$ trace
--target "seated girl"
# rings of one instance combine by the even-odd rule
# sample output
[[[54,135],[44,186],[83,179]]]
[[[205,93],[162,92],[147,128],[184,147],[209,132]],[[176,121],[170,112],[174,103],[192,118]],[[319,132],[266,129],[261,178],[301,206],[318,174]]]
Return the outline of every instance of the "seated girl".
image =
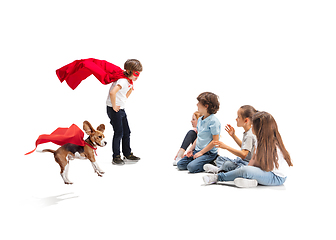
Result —
[[[204,176],[203,179],[206,184],[229,181],[233,181],[237,187],[256,187],[258,183],[262,185],[275,186],[281,185],[287,180],[287,172],[290,166],[293,166],[290,156],[284,145],[275,120],[272,115],[266,112],[257,112],[252,119],[252,130],[257,139],[257,144],[255,153],[247,166],[243,166],[240,168],[225,173],[221,172],[217,174]],[[214,142],[214,144],[218,144],[218,142]]]
[[[184,155],[185,152],[190,145],[193,144],[197,137],[197,125],[198,119],[200,116],[200,114],[197,110],[192,116],[191,124],[192,124],[193,129],[188,132],[185,137],[182,143],[181,147],[178,152],[174,159],[173,166],[176,166],[178,161],[181,160]]]
[[[240,107],[237,113],[237,117],[236,119],[238,127],[243,127],[245,131],[241,141],[235,134],[235,130],[230,124],[226,125],[225,129],[229,134],[233,138],[240,148],[239,150],[231,147],[227,145],[222,142],[217,143],[219,148],[225,149],[237,156],[235,159],[231,159],[228,157],[223,156],[219,156],[216,160],[216,166],[209,164],[204,165],[204,171],[211,173],[217,173],[222,171],[227,172],[235,169],[241,166],[246,166],[251,159],[254,152],[254,148],[256,140],[255,136],[252,132],[252,116],[257,112],[251,105],[245,105]]]

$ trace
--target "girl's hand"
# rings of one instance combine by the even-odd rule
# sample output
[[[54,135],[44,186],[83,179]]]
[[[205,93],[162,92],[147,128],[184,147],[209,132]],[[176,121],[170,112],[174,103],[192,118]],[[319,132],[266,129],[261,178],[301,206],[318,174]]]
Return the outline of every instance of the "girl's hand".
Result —
[[[225,129],[232,138],[235,134],[235,129],[229,124],[228,123],[225,127]]]
[[[116,113],[117,112],[120,110],[120,106],[114,106],[113,109]]]
[[[221,149],[226,149],[227,145],[222,142],[218,141],[213,141],[213,143],[215,146],[216,147],[223,148]]]
[[[193,151],[189,150],[188,150],[186,154],[186,156],[190,158],[191,157],[193,156]]]
[[[201,152],[197,152],[194,156],[193,158],[195,159],[203,155]]]

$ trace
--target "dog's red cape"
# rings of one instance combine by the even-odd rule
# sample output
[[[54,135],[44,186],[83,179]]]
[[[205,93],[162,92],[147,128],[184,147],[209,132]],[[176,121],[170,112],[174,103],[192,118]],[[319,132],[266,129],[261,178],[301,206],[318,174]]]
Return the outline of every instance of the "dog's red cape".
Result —
[[[40,135],[36,141],[36,145],[35,149],[25,154],[26,155],[33,153],[36,149],[39,144],[47,143],[48,142],[52,142],[58,145],[63,145],[67,143],[70,143],[78,145],[83,146],[85,145],[85,141],[83,140],[84,136],[84,133],[77,125],[73,124],[68,128],[58,128],[53,132],[49,135],[46,134]]]
[[[91,58],[86,59],[76,60],[56,70],[56,74],[61,82],[66,81],[70,88],[74,90],[81,82],[92,74],[103,84],[106,85],[112,82],[114,82],[121,78],[125,78],[129,80],[131,85],[133,85],[132,81],[124,75],[123,70],[119,67],[109,62],[102,60]]]

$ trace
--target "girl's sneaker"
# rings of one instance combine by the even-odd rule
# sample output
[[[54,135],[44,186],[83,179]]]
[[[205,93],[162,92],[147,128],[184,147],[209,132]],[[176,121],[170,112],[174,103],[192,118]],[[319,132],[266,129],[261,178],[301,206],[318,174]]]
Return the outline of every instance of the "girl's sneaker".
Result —
[[[243,188],[247,188],[256,187],[258,184],[257,180],[253,179],[237,178],[235,179],[234,180],[234,184],[238,187]]]
[[[217,183],[218,179],[218,175],[216,174],[214,175],[209,175],[203,176],[203,180],[205,183],[206,184],[212,184]]]
[[[203,167],[203,169],[206,171],[204,172],[218,174],[219,168],[211,164],[205,164]]]
[[[179,157],[176,157],[176,159],[177,160],[173,161],[173,166],[177,166],[178,161],[179,161],[183,158]]]

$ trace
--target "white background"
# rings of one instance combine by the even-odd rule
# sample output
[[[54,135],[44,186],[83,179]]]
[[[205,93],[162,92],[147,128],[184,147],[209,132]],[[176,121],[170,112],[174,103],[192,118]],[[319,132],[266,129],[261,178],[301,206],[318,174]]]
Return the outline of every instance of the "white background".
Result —
[[[332,222],[335,214],[334,153],[334,96],[336,52],[335,15],[336,7],[333,1],[121,1],[3,1],[0,5],[1,35],[1,141],[1,235],[8,239],[78,239],[82,238],[115,239],[203,239],[210,238],[261,239],[290,237],[331,239],[335,236]],[[260,110],[268,111],[275,117],[285,144],[292,157],[294,165],[285,184],[279,187],[259,187],[252,189],[240,189],[225,185],[204,186],[202,179],[204,173],[190,174],[176,170],[172,162],[185,134],[189,130],[192,113],[196,110],[197,96],[203,91],[211,91],[220,96],[220,111],[216,114],[222,124],[221,140],[236,148],[235,143],[223,129],[228,122],[235,127],[236,112],[241,105],[249,104]],[[106,112],[105,100],[110,86],[104,86],[91,76],[74,91],[56,77],[55,70],[75,60],[92,57],[106,60],[120,66],[129,58],[139,59],[143,65],[143,71],[127,104],[126,110],[132,132],[131,143],[133,152],[141,158],[141,162],[120,167],[111,165],[111,141],[113,133]],[[106,173],[103,179],[94,174],[90,162],[77,160],[71,162],[69,176],[75,185],[65,185],[59,175],[59,166],[55,163],[51,154],[34,153],[28,156],[23,155],[34,148],[34,144],[39,134],[49,134],[58,127],[69,127],[73,122],[81,127],[84,120],[90,121],[95,128],[103,122],[106,126],[107,147],[98,150],[97,162]],[[38,149],[49,148],[57,149],[56,145],[46,144]],[[235,128],[237,135],[241,137],[244,130]],[[220,155],[232,156],[228,152],[221,150]]]

